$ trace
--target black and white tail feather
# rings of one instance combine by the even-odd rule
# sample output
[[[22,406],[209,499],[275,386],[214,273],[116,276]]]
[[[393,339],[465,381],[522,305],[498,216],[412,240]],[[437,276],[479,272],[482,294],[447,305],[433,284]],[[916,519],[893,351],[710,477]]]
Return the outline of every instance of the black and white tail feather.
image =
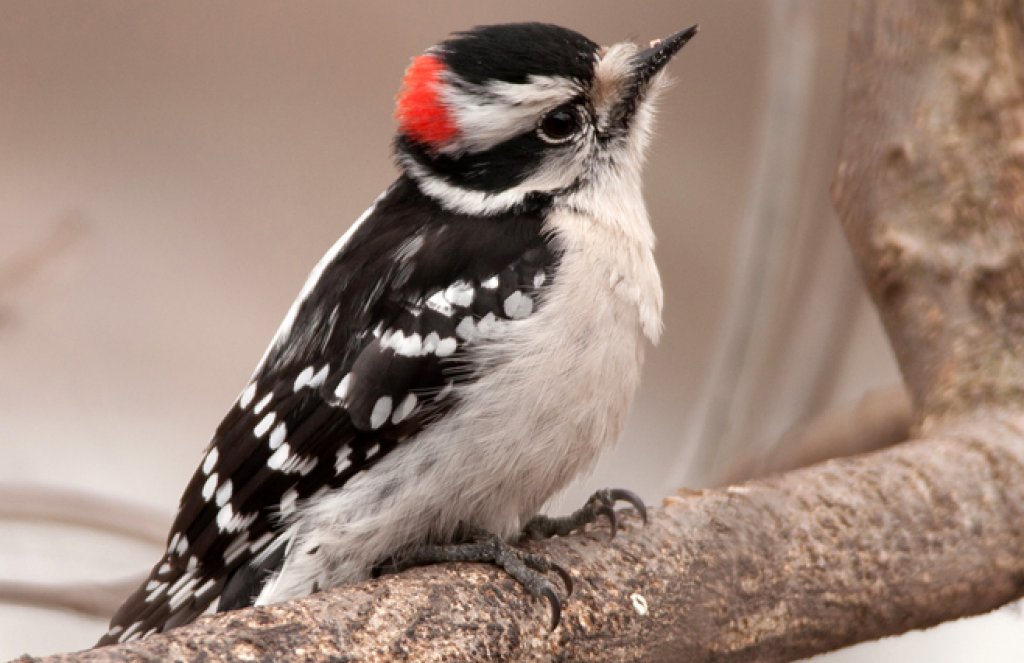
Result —
[[[315,268],[252,378],[218,428],[182,498],[163,557],[115,615],[100,644],[122,642],[190,622],[203,613],[271,603],[368,577],[375,565],[425,543],[448,543],[462,527],[476,527],[508,538],[617,437],[639,379],[645,337],[655,341],[660,331],[661,287],[652,257],[653,238],[640,193],[639,173],[662,62],[629,43],[603,49],[574,32],[538,23],[483,27],[457,36],[429,52],[440,69],[427,91],[444,102],[444,131],[403,118],[396,150],[404,173],[335,245]]]

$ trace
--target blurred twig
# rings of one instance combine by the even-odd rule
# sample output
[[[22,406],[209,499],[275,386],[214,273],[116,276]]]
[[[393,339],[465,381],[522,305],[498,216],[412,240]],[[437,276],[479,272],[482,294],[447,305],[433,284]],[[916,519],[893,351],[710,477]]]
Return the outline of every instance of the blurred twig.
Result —
[[[119,534],[162,546],[165,542],[168,519],[167,513],[127,500],[72,488],[13,483],[0,484],[0,519],[12,519],[39,522],[59,523]],[[141,570],[128,576],[109,580],[56,582],[35,582],[0,578],[0,603],[17,603],[52,609],[64,609],[108,618],[127,594],[145,578],[146,570]]]
[[[148,572],[144,570],[118,579],[80,582],[47,583],[0,579],[0,603],[20,604],[49,609],[63,609],[104,618],[109,618],[128,594],[144,580]]]
[[[116,533],[160,545],[164,543],[170,518],[165,512],[120,498],[110,497],[79,489],[16,483],[2,483],[0,487],[0,518],[62,523]]]

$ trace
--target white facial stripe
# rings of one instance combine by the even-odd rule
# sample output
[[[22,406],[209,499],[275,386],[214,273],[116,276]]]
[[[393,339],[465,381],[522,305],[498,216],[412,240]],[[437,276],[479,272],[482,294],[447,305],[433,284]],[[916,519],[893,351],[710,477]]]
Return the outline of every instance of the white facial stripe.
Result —
[[[410,157],[402,155],[400,159],[404,168],[418,183],[425,194],[442,203],[449,209],[466,214],[486,215],[503,212],[523,202],[527,195],[534,192],[556,191],[571,186],[581,171],[583,163],[588,158],[588,150],[582,149],[568,152],[546,162],[521,184],[497,193],[469,189],[454,185],[433,174]]]
[[[460,81],[450,81],[444,86],[442,94],[445,103],[452,113],[459,131],[457,138],[440,151],[447,154],[484,151],[527,131],[532,130],[543,113],[560,105],[579,95],[582,91],[578,83],[566,78],[551,76],[530,76],[528,82],[519,84],[493,80],[485,85],[469,85]]]

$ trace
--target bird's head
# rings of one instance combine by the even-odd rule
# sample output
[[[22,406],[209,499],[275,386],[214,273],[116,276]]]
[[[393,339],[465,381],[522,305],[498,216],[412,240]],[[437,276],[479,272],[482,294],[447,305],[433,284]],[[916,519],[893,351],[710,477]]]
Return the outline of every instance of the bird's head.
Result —
[[[399,125],[396,147],[399,164],[428,194],[457,211],[468,213],[500,213],[533,200],[565,194],[593,182],[597,173],[623,169],[639,175],[654,99],[664,84],[663,67],[697,31],[696,25],[643,48],[627,41],[604,48],[574,31],[548,24],[523,23],[485,26],[457,34],[412,60],[397,99],[396,117]]]

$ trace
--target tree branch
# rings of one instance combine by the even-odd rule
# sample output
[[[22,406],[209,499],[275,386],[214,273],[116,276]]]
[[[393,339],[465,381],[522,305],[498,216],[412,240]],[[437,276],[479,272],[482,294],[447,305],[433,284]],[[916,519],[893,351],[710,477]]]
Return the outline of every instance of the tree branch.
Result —
[[[228,613],[134,643],[51,660],[196,659],[283,658],[317,660],[330,656],[356,661],[397,660],[785,660],[993,609],[1024,594],[1024,347],[1024,252],[1020,218],[1024,211],[1024,9],[1009,0],[859,1],[855,7],[848,78],[846,134],[834,193],[843,223],[897,353],[913,401],[920,440],[863,456],[841,459],[736,487],[693,493],[666,501],[647,528],[630,527],[610,544],[599,531],[534,546],[573,569],[578,585],[557,631],[547,633],[545,608],[494,570],[478,566],[438,566],[332,591],[283,605]]]
[[[226,613],[140,641],[46,661],[175,660],[236,660],[244,657],[317,660],[344,655],[349,660],[567,660],[722,661],[785,660],[989,610],[1022,595],[1024,583],[1024,417],[1006,418],[995,414],[979,428],[951,433],[949,438],[910,443],[872,455],[840,460],[745,485],[669,499],[643,529],[634,517],[624,519],[629,527],[610,543],[603,530],[535,546],[572,569],[577,583],[558,630],[548,633],[546,608],[496,571],[477,565],[433,566],[276,606]]]

